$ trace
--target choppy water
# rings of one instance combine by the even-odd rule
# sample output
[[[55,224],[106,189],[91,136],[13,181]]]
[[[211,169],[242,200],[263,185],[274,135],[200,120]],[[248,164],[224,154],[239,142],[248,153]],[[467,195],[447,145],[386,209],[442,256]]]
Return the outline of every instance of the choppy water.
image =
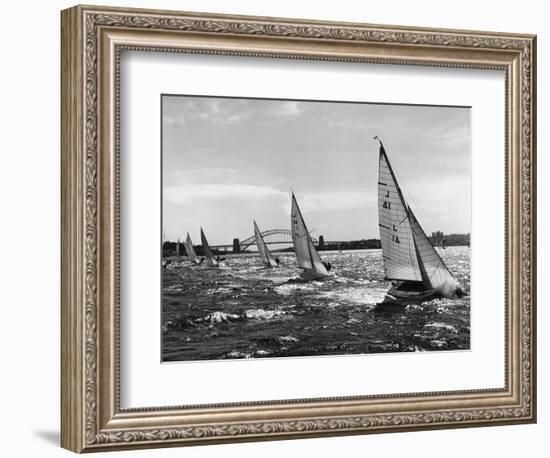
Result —
[[[384,281],[381,250],[361,250],[337,252],[320,252],[323,260],[333,263],[332,277],[323,280],[304,283],[290,282],[299,272],[293,253],[280,254],[281,267],[272,270],[263,267],[255,254],[228,256],[224,267],[217,269],[183,263],[163,270],[163,314],[162,318],[163,360],[168,361],[349,354],[470,349],[470,251],[468,247],[450,247],[439,252],[447,265],[463,286],[467,296],[460,299],[435,300],[421,305],[409,306],[401,313],[382,313],[374,310],[376,303],[381,301],[391,285]]]

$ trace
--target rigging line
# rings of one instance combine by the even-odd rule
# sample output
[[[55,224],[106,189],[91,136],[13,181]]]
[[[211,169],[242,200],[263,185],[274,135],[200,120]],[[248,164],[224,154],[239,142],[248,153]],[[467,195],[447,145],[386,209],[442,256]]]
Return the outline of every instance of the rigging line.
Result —
[[[434,275],[435,275],[436,270],[442,263],[442,261],[439,261],[439,263],[433,271],[431,275],[429,277],[430,281],[432,277]]]

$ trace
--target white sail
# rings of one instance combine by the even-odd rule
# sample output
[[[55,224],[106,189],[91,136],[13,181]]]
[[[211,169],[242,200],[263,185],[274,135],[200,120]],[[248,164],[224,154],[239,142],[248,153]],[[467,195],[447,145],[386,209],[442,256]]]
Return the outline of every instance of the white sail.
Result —
[[[328,276],[328,272],[315,248],[305,224],[294,194],[292,194],[291,223],[294,248],[298,264],[301,268],[314,274],[319,277]]]
[[[446,294],[454,292],[458,284],[437,252],[434,248],[420,225],[409,206],[409,216],[418,254],[425,278],[424,282],[429,284],[431,288],[436,289]]]
[[[407,207],[383,146],[380,144],[378,191],[378,205],[380,233],[386,279],[393,280],[402,280],[423,281],[418,261],[410,223],[408,216]]]
[[[201,229],[201,241],[203,249],[203,251],[207,261],[207,265],[211,267],[216,267],[218,266],[218,262],[214,257],[212,252],[208,244],[208,242],[202,228]]]
[[[192,241],[190,237],[189,233],[187,233],[187,237],[184,243],[184,247],[186,251],[187,255],[193,263],[198,264],[199,262],[195,251],[193,245]]]
[[[268,267],[276,267],[277,263],[275,259],[267,247],[260,231],[255,221],[254,222],[254,230],[256,243],[260,257],[263,263]]]

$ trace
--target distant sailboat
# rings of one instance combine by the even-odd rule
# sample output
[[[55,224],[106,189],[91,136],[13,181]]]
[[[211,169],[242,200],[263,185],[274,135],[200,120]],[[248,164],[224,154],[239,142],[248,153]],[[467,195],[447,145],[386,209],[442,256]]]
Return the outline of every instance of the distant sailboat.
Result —
[[[402,304],[419,303],[437,298],[463,295],[458,283],[432,245],[408,204],[406,203],[382,143],[376,136],[380,143],[378,193],[379,226],[386,280],[394,281],[393,285],[380,305],[389,304]]]
[[[194,264],[200,264],[201,261],[198,258],[194,249],[192,241],[190,237],[189,233],[187,233],[187,237],[185,241],[184,242],[184,247],[187,254],[187,255]]]
[[[210,267],[219,267],[219,262],[215,259],[211,250],[208,244],[208,242],[204,233],[203,229],[201,227],[201,241],[204,255],[207,261],[207,265]]]
[[[269,250],[255,221],[254,222],[254,231],[256,243],[260,257],[263,263],[267,267],[277,267],[278,265],[277,261]]]
[[[295,197],[292,192],[291,222],[292,234],[294,249],[299,267],[303,269],[300,277],[305,280],[321,279],[329,275],[327,270],[315,248],[310,235],[307,229]]]

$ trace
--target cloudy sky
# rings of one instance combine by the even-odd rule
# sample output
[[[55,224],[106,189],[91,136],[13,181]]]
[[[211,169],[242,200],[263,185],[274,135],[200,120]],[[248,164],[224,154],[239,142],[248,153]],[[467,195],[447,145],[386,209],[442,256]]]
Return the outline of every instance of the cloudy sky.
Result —
[[[377,209],[378,143],[372,139],[377,135],[382,139],[406,197],[427,234],[436,231],[469,233],[471,220],[470,163],[470,112],[468,108],[332,102],[290,101],[165,95],[162,99],[163,225],[167,240],[183,239],[187,230],[197,243],[201,224],[212,244],[230,243],[234,237],[243,239],[253,234],[253,218],[262,230],[290,227],[290,189],[294,190],[308,227],[327,240],[353,240],[379,237]]]

